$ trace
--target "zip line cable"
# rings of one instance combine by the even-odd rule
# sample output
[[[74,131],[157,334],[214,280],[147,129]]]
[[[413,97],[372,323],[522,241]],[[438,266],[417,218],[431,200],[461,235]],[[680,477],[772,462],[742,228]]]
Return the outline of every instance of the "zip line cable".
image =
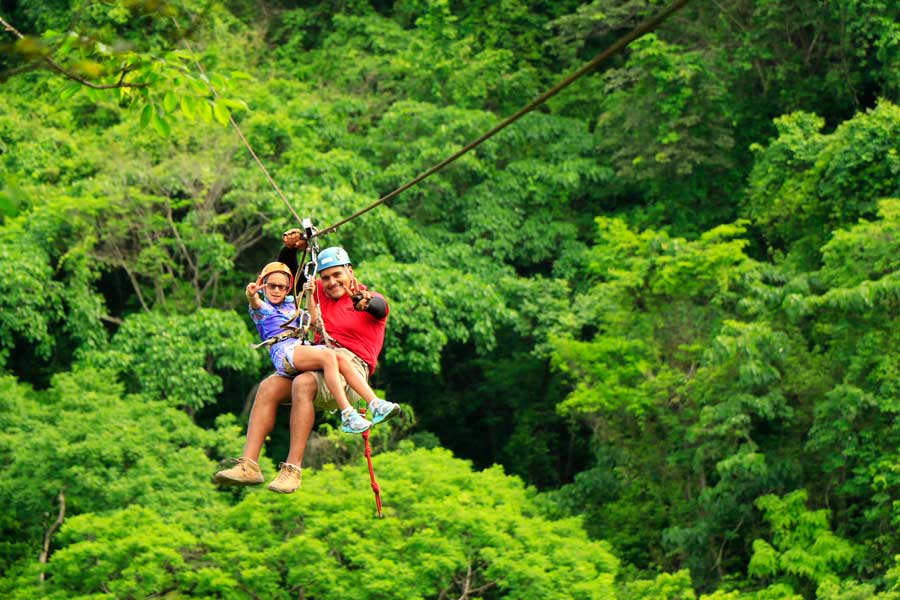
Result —
[[[238,135],[249,152],[291,214],[302,224],[302,219],[289,202],[280,188],[275,181],[254,150],[243,132],[231,114],[229,114],[229,122]],[[207,82],[209,81],[201,63],[195,57],[194,62],[201,74]],[[214,99],[218,100],[218,94],[214,86],[208,83],[207,86],[211,92]],[[196,54],[188,41],[185,38],[185,43],[192,54],[196,57]]]
[[[613,56],[625,49],[630,43],[651,32],[670,17],[684,7],[690,0],[677,0],[668,7],[656,15],[647,19],[569,76],[479,137],[431,168],[362,209],[326,228],[312,232],[312,238],[334,232],[341,226],[385,203],[444,168],[538,107]],[[294,209],[255,152],[233,116],[229,116],[230,123],[255,161],[292,215],[302,224],[303,220]],[[199,61],[195,62],[205,78],[205,73]],[[215,99],[217,94],[214,88],[210,86]]]
[[[691,0],[676,0],[670,6],[651,18],[647,19],[569,76],[479,137],[431,168],[362,209],[326,228],[312,233],[314,237],[334,232],[341,226],[385,203],[444,168],[498,133],[553,97],[573,83],[625,48],[632,42],[652,31],[687,4]],[[292,215],[302,224],[303,220],[292,206],[254,150],[233,116],[229,115],[229,122],[256,163]],[[22,37],[22,35],[6,22],[0,19],[5,29]],[[195,59],[195,63],[203,76],[207,77],[199,60]],[[209,87],[215,99],[219,96],[211,84]],[[194,53],[188,42],[188,48]]]
[[[348,217],[313,234],[317,236],[335,232],[337,228],[383,204],[437,172],[475,148],[548,100],[611,57],[617,54],[635,40],[654,30],[667,19],[686,5],[691,0],[676,0],[667,8],[658,14],[644,21],[629,33],[623,36],[593,59],[549,90],[488,131],[453,154],[407,183],[399,187],[371,204]]]
[[[302,224],[302,219],[290,204],[281,190],[252,148],[249,142],[232,116],[229,116],[229,122],[238,134],[245,146],[267,178],[293,216]]]

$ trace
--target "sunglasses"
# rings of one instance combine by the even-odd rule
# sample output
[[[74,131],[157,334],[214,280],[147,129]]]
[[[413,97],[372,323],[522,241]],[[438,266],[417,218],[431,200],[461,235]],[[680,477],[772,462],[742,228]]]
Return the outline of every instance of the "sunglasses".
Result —
[[[271,283],[266,283],[265,285],[267,289],[275,291],[285,291],[285,292],[289,290],[289,286],[287,284]]]

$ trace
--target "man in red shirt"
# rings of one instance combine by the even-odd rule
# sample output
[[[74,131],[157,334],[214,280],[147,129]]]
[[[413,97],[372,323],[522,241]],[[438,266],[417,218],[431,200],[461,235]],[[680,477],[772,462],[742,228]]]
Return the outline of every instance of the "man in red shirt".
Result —
[[[287,459],[281,464],[279,475],[268,488],[276,492],[291,493],[300,487],[302,461],[307,442],[315,422],[315,411],[336,408],[321,372],[303,372],[292,380],[274,373],[259,385],[251,413],[244,450],[234,467],[216,473],[214,480],[224,485],[248,485],[264,482],[257,462],[263,444],[274,425],[278,406],[288,399],[292,400],[290,419],[290,444]],[[349,362],[366,380],[375,370],[378,356],[383,345],[385,328],[389,307],[383,296],[366,288],[356,280],[349,256],[343,249],[334,247],[321,251],[318,256],[317,304],[326,337],[335,348],[339,360]],[[375,425],[400,413],[400,405],[382,400],[369,405],[369,417]],[[283,238],[288,249],[301,247],[298,233],[292,237],[288,231]],[[348,385],[345,389],[351,404],[360,398]]]

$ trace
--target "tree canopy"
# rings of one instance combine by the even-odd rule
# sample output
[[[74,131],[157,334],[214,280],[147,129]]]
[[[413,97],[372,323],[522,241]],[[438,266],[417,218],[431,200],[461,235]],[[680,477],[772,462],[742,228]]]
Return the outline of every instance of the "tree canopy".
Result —
[[[434,176],[325,237],[322,243],[346,247],[360,280],[385,295],[391,306],[385,348],[372,384],[404,408],[404,419],[374,430],[375,461],[387,518],[375,520],[361,441],[337,432],[333,415],[321,415],[309,446],[301,491],[282,498],[263,489],[217,490],[209,480],[219,460],[239,454],[255,383],[268,374],[268,357],[249,348],[256,335],[243,304],[243,287],[278,253],[281,232],[299,225],[245,147],[238,128],[295,210],[324,229],[402,185],[481,135],[664,6],[660,0],[311,2],[228,0],[16,0],[0,4],[0,415],[1,498],[0,595],[12,598],[577,598],[742,600],[900,598],[900,362],[898,332],[900,229],[900,5],[879,0],[694,2],[595,71]],[[266,446],[262,470],[270,478],[287,448],[286,409]]]

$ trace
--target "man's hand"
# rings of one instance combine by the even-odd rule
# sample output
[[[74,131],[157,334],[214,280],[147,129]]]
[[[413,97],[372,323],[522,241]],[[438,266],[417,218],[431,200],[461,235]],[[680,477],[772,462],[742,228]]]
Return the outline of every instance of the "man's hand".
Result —
[[[365,311],[368,307],[373,294],[367,290],[361,289],[358,281],[354,275],[350,281],[350,285],[349,289],[355,310],[360,311]]]
[[[301,230],[297,228],[293,228],[288,230],[282,234],[282,240],[285,246],[292,249],[306,250],[307,246],[307,240],[303,238],[303,234]]]

